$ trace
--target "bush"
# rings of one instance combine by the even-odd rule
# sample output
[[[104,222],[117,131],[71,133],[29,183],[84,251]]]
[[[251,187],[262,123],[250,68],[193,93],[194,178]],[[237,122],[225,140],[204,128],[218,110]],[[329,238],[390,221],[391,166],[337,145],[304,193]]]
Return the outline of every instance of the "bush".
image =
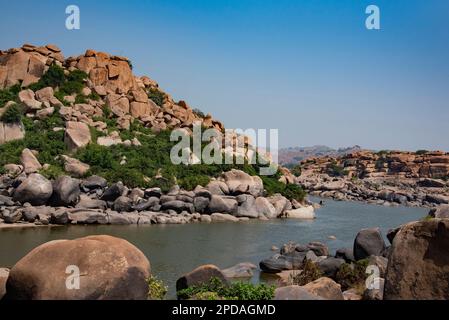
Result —
[[[417,150],[416,153],[416,155],[423,155],[429,152],[428,150]]]
[[[154,300],[163,300],[164,298],[167,293],[168,289],[160,279],[159,281],[156,277],[151,275],[147,280],[149,289],[148,296],[149,299]]]
[[[368,263],[368,259],[363,259],[351,264],[346,263],[342,264],[335,277],[336,282],[340,284],[342,291],[349,290],[347,289],[354,288],[359,289],[363,291],[365,287],[365,282],[367,277],[366,270]]]
[[[323,275],[319,268],[318,267],[315,263],[308,259],[305,259],[302,272],[298,273],[297,275],[293,275],[290,280],[292,284],[301,286],[305,285],[322,277]]]
[[[212,277],[209,282],[199,286],[194,286],[181,290],[177,292],[178,298],[183,299],[188,299],[196,297],[202,298],[206,296],[206,297],[218,299],[237,300],[271,300],[274,296],[275,287],[262,284],[255,285],[251,283],[241,282],[235,282],[229,285],[224,284],[219,278]]]
[[[298,177],[301,176],[302,170],[301,166],[300,165],[296,165],[291,169],[291,173],[296,176]]]
[[[344,167],[338,165],[334,160],[332,163],[328,165],[327,170],[327,171],[330,176],[337,177],[341,177],[345,176],[349,174],[349,172],[343,168]]]
[[[14,104],[8,107],[8,108],[3,114],[0,119],[0,121],[7,123],[17,123],[21,122],[22,118],[22,111],[18,106],[17,104]]]
[[[7,89],[1,90],[0,91],[0,108],[2,108],[6,103],[10,101],[14,101],[17,102],[18,100],[18,93],[19,93],[21,89],[20,85],[16,85]]]
[[[151,88],[147,93],[149,98],[160,107],[162,107],[165,99],[165,94],[157,89]]]

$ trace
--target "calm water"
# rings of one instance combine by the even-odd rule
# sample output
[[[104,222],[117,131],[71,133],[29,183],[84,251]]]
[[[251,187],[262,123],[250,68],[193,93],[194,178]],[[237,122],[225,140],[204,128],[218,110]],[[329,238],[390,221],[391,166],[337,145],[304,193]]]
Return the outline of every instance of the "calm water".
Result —
[[[356,234],[361,228],[380,227],[384,235],[388,229],[410,221],[417,220],[425,216],[428,210],[420,208],[386,207],[350,202],[339,202],[325,199],[325,206],[317,211],[317,219],[313,221],[283,220],[261,221],[252,221],[241,223],[193,224],[183,225],[121,226],[75,226],[48,228],[36,228],[0,230],[0,267],[11,267],[22,257],[33,248],[47,241],[57,239],[71,239],[96,234],[108,234],[126,239],[141,249],[151,262],[153,274],[165,281],[172,291],[177,278],[184,273],[190,271],[199,265],[211,263],[223,268],[242,262],[251,262],[258,265],[259,261],[273,254],[270,250],[272,245],[280,246],[290,240],[301,243],[307,243],[311,241],[320,241],[326,243],[333,252],[338,248],[351,247]],[[328,240],[329,235],[337,236],[337,240]],[[258,274],[253,278],[257,281]]]

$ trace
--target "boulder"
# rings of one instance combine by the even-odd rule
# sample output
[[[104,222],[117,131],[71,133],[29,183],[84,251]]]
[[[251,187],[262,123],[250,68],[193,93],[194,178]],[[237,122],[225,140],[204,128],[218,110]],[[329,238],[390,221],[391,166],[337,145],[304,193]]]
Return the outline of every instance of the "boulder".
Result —
[[[107,208],[107,204],[105,201],[97,199],[92,199],[86,195],[82,194],[81,193],[79,201],[75,207],[81,209],[100,209],[104,210]]]
[[[107,186],[107,182],[105,178],[98,176],[94,175],[87,178],[82,181],[81,186],[86,189],[91,190],[97,189],[104,188]]]
[[[53,224],[61,225],[65,225],[69,223],[71,221],[70,218],[68,211],[64,208],[60,209],[59,209],[51,213],[51,219],[50,219]]]
[[[207,208],[209,204],[210,200],[211,199],[206,197],[200,196],[196,196],[193,203],[195,208],[195,212],[204,213]]]
[[[433,218],[446,219],[448,219],[449,217],[449,205],[440,205],[440,206],[436,208],[432,208],[429,213],[429,216]]]
[[[382,278],[375,278],[373,279],[374,283],[377,283],[377,288],[368,288],[364,291],[363,295],[363,299],[366,300],[383,300],[384,290],[385,280]]]
[[[146,300],[148,296],[148,287],[147,280],[150,275],[150,263],[143,253],[128,241],[110,236],[100,235],[71,240],[57,240],[48,242],[34,249],[23,258],[11,269],[6,286],[7,290],[6,299],[11,300]],[[79,272],[79,289],[74,290],[70,285],[77,286],[76,277],[71,282],[69,276]]]
[[[99,224],[103,225],[108,223],[108,218],[106,214],[97,210],[79,209],[75,210],[77,211],[73,211],[69,212],[69,220],[74,224]]]
[[[303,286],[302,287],[312,294],[323,298],[329,300],[344,300],[344,297],[340,285],[331,279],[326,277],[322,277],[318,279]]]
[[[255,197],[262,196],[263,194],[263,183],[260,177],[256,176],[251,176],[240,170],[236,170],[234,169],[224,173],[223,176],[226,183],[231,193],[248,193]]]
[[[363,299],[362,295],[359,294],[358,290],[353,288],[354,289],[349,289],[343,292],[344,300],[351,300],[356,301],[361,300]]]
[[[445,219],[430,219],[432,220],[414,222],[404,225],[397,234],[392,244],[385,279],[384,300],[391,300],[402,299],[411,300],[449,300],[449,281],[447,276],[449,273],[449,220]]]
[[[267,198],[268,201],[273,205],[276,210],[276,217],[280,216],[284,211],[289,210],[292,208],[291,203],[287,198],[279,194],[277,194]]]
[[[382,256],[373,256],[373,255],[368,258],[368,265],[372,266],[376,266],[380,272],[379,275],[382,278],[384,278],[386,271],[388,263],[388,259]]]
[[[222,181],[216,180],[210,182],[209,183],[206,188],[212,195],[225,195],[229,194],[229,189],[227,185],[227,184]]]
[[[22,123],[5,123],[0,121],[0,145],[7,142],[24,139],[25,135],[25,129]]]
[[[273,219],[277,217],[277,212],[275,207],[271,204],[267,198],[262,197],[258,197],[255,201],[255,205],[256,211],[260,213],[259,214],[264,216],[269,219]]]
[[[11,210],[7,209],[3,211],[2,216],[3,221],[8,224],[12,224],[17,222],[21,220],[22,216],[22,212],[19,210]]]
[[[256,268],[258,267],[251,263],[247,262],[248,263],[240,263],[232,267],[225,269],[221,270],[223,274],[224,274],[226,278],[251,278],[253,275],[253,270],[258,269]]]
[[[341,265],[345,263],[345,260],[339,258],[329,257],[325,259],[318,262],[317,261],[317,265],[321,272],[325,275],[334,278],[337,273],[341,266]]]
[[[237,196],[236,201],[240,204],[237,209],[237,211],[235,214],[236,217],[242,217],[255,218],[259,217],[259,213],[255,204],[256,199],[251,195],[247,194],[244,194]]]
[[[138,212],[143,211],[149,210],[150,209],[154,210],[156,206],[158,206],[160,202],[158,197],[150,197],[150,198],[144,201],[140,202],[132,207],[132,209],[138,211]]]
[[[355,261],[353,252],[353,248],[341,248],[336,251],[335,258],[339,258],[343,259],[348,263]]]
[[[162,204],[161,210],[165,211],[168,210],[173,210],[179,213],[183,212],[184,211],[188,211],[189,213],[193,213],[194,211],[194,207],[192,203],[185,202],[178,200],[172,200],[174,201],[169,201]]]
[[[13,200],[21,202],[22,204],[28,202],[33,205],[43,205],[48,201],[51,196],[53,192],[53,188],[51,182],[41,175],[36,173],[33,173],[26,178],[15,190],[13,194]]]
[[[305,207],[296,209],[288,210],[285,211],[285,217],[295,219],[301,219],[308,220],[315,219],[315,215],[314,208],[313,206],[309,206]]]
[[[219,212],[220,213],[226,213],[233,214],[237,212],[238,204],[238,203],[234,198],[216,195],[212,195],[208,208],[208,211],[211,213]]]
[[[113,209],[118,212],[127,212],[131,211],[132,204],[132,200],[129,198],[125,196],[121,196],[114,200],[114,202]]]
[[[101,198],[101,200],[108,201],[115,201],[118,197],[122,195],[125,189],[123,183],[119,182],[110,186],[103,194]]]
[[[384,240],[382,236],[379,228],[373,228],[369,229],[362,229],[357,235],[354,242],[354,254],[355,260],[359,260],[367,258],[371,255],[380,256],[386,248]]]
[[[306,255],[305,253],[296,253],[289,255],[281,255],[277,254],[267,259],[262,260],[259,264],[261,270],[267,273],[278,273],[285,270],[296,270],[300,269],[303,265],[304,259]]]
[[[23,167],[26,174],[35,173],[42,169],[42,165],[39,162],[35,155],[30,149],[26,148],[24,148],[21,154],[20,161]]]
[[[90,167],[89,165],[82,162],[77,159],[69,157],[65,155],[62,155],[61,158],[63,159],[64,165],[64,170],[71,175],[75,177],[83,177],[89,171]]]
[[[193,286],[197,286],[209,283],[212,278],[216,278],[220,280],[225,284],[229,283],[228,282],[225,276],[218,267],[208,264],[210,265],[204,265],[199,267],[188,273],[183,275],[182,277],[177,280],[176,285],[176,290],[178,291],[189,288]]]
[[[307,246],[308,249],[313,251],[317,256],[329,256],[329,251],[328,247],[324,244],[320,242],[310,242]]]
[[[75,151],[80,148],[87,146],[91,141],[91,137],[90,130],[87,124],[80,122],[67,121],[66,125],[65,136],[65,141],[67,148],[71,151]]]
[[[79,181],[68,176],[61,176],[56,179],[52,184],[53,188],[53,193],[50,201],[53,206],[71,206],[76,205],[79,199],[80,194]]]
[[[232,215],[220,213],[214,213],[210,215],[211,221],[212,222],[237,222],[240,220]]]
[[[275,300],[323,300],[322,298],[310,293],[308,290],[300,286],[296,285],[292,285],[290,286],[280,287],[275,290],[274,299]]]

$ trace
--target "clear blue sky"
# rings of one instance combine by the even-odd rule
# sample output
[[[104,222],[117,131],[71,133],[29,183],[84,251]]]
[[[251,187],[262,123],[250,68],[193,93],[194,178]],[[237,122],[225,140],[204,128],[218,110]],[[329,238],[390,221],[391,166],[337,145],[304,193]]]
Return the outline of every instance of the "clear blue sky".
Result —
[[[449,149],[449,0],[400,0],[388,1],[340,0],[276,1],[258,0],[212,1],[196,0],[174,1],[167,0],[137,1],[0,1],[0,49],[18,46],[26,42],[36,44],[53,43],[59,45],[67,56],[80,54],[89,48],[130,57],[138,75],[147,75],[159,82],[162,88],[178,99],[185,99],[192,105],[212,114],[231,128],[278,128],[280,132],[280,145],[284,147],[323,144],[335,147],[358,144],[373,149]],[[370,4],[379,5],[381,12],[381,31],[368,31],[365,27],[365,7]],[[70,4],[77,4],[81,11],[81,31],[65,30],[65,7]]]

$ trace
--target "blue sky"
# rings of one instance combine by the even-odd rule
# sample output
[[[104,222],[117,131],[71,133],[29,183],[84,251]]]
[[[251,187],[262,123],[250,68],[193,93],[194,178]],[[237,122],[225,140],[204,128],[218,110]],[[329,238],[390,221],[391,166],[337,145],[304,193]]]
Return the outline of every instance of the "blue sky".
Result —
[[[54,43],[62,48],[66,56],[81,54],[88,48],[131,57],[136,74],[150,76],[177,99],[185,99],[192,106],[212,114],[230,128],[278,128],[282,147],[321,144],[337,147],[357,144],[374,149],[436,149],[449,150],[449,0],[404,0],[384,1],[344,0],[272,1],[264,0],[206,1],[202,0],[112,1],[25,1],[15,2],[0,0],[0,48],[5,49],[27,43],[39,44]],[[70,4],[79,5],[81,12],[81,30],[69,31],[65,29],[65,7]],[[370,3],[379,6],[381,13],[381,31],[370,31],[365,28],[365,9]]]

